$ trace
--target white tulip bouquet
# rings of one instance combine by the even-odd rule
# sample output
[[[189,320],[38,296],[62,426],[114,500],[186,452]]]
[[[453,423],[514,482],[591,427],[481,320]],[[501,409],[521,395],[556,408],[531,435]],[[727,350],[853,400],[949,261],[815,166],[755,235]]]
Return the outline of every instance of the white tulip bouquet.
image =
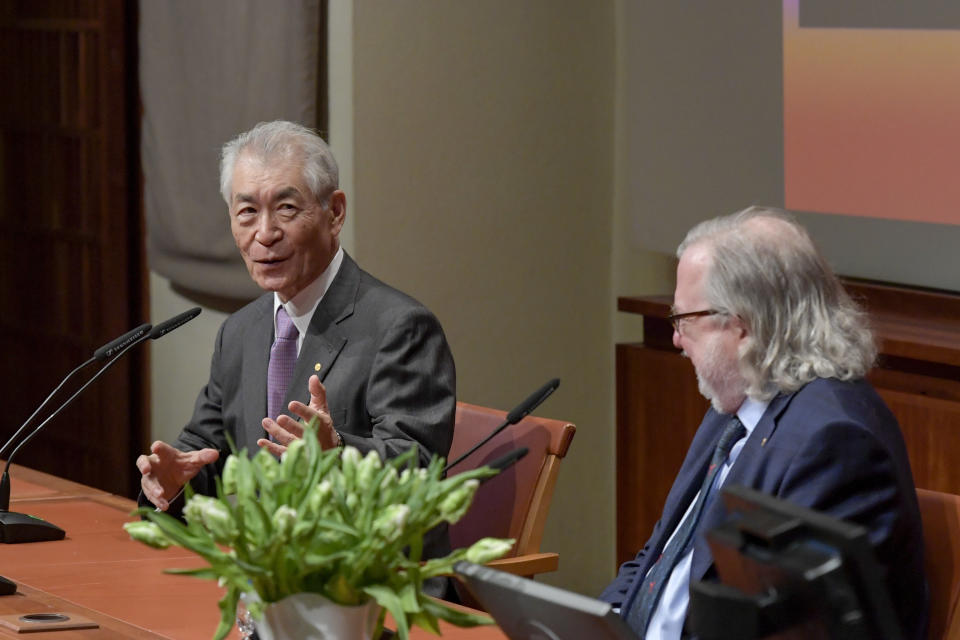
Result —
[[[293,442],[279,461],[264,449],[250,458],[244,453],[229,455],[217,484],[217,497],[194,495],[188,486],[183,521],[145,507],[134,511],[146,519],[123,525],[132,538],[155,548],[178,546],[202,556],[210,566],[190,570],[172,569],[167,572],[218,580],[227,590],[220,602],[221,618],[214,637],[218,640],[226,636],[234,624],[238,600],[243,593],[257,593],[247,604],[254,617],[260,619],[265,606],[302,591],[317,593],[336,603],[352,607],[374,600],[382,607],[374,638],[380,635],[386,610],[393,616],[400,639],[407,640],[412,624],[438,633],[438,618],[462,627],[491,623],[489,617],[470,614],[422,594],[423,580],[451,573],[453,564],[461,560],[482,564],[506,554],[514,540],[486,538],[442,558],[421,561],[423,534],[443,522],[454,523],[466,513],[481,479],[498,473],[485,467],[443,479],[444,459],[435,456],[427,468],[416,468],[416,448],[384,463],[373,450],[364,457],[354,447],[322,451],[315,435],[315,422],[306,424],[303,439]]]

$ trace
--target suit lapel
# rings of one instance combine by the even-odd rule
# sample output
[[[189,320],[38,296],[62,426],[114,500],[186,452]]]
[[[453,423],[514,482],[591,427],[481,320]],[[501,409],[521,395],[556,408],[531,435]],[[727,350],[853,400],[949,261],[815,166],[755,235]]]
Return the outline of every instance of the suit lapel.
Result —
[[[340,269],[315,311],[302,344],[285,400],[284,406],[294,399],[305,403],[309,401],[308,382],[310,376],[316,374],[324,381],[346,343],[347,339],[339,329],[337,324],[353,314],[361,275],[360,269],[345,252]]]
[[[273,321],[270,313],[273,308],[273,294],[263,297],[253,321],[246,329],[243,344],[243,363],[241,375],[241,392],[243,396],[244,422],[242,426],[245,436],[245,442],[237,442],[238,449],[246,446],[253,453],[256,449],[255,441],[264,434],[261,422],[267,411],[266,387],[267,371],[273,337]]]
[[[748,438],[724,481],[724,485],[735,484],[754,485],[754,479],[764,464],[764,447],[775,431],[780,416],[786,408],[795,394],[779,394],[773,398],[759,421]],[[691,565],[691,580],[701,580],[713,563],[705,533],[723,523],[728,515],[723,504],[722,491],[713,495],[703,514],[694,543],[694,553]]]

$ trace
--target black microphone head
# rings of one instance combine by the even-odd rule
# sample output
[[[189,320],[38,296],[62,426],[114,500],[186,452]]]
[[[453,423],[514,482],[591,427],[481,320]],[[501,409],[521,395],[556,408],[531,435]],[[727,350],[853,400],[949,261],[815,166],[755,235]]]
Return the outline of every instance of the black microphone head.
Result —
[[[511,466],[527,455],[530,450],[526,447],[520,447],[486,464],[491,468],[502,471]]]
[[[155,340],[178,328],[193,319],[201,313],[201,307],[194,307],[154,326],[150,333],[149,338]]]
[[[508,414],[506,419],[509,424],[514,424],[529,414],[557,389],[560,383],[559,378],[554,378],[548,382],[532,394],[522,403],[515,408]]]
[[[497,471],[497,474],[481,479],[480,482],[482,484],[492,479],[527,455],[530,450],[526,447],[520,447],[484,465]]]
[[[97,349],[94,354],[94,358],[99,361],[109,358],[134,343],[142,339],[152,328],[151,324],[145,323]]]

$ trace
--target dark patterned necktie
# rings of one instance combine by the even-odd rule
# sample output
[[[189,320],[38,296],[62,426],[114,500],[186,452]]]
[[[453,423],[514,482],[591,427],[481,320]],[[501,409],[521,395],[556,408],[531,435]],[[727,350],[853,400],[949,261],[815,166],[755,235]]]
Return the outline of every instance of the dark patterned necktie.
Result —
[[[297,341],[299,332],[282,305],[278,310],[276,318],[277,330],[275,340],[271,349],[267,377],[267,417],[275,420],[284,409],[283,402],[288,390],[293,374],[297,358]]]
[[[746,429],[735,415],[725,428],[715,450],[696,501],[657,561],[643,579],[644,583],[638,591],[632,602],[628,604],[623,616],[640,638],[644,637],[651,618],[664,589],[678,561],[685,556],[693,540],[693,535],[705,506],[709,499],[716,475],[725,462],[733,445],[745,435]]]

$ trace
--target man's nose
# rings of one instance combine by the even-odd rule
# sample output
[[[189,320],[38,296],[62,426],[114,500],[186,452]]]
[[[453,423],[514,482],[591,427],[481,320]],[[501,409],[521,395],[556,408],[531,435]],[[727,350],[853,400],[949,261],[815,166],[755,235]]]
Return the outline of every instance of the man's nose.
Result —
[[[259,243],[268,246],[277,241],[282,235],[282,231],[279,225],[275,224],[274,216],[268,212],[264,212],[259,215],[257,223],[255,238]]]
[[[673,345],[678,349],[682,350],[681,340],[681,336],[679,332],[678,328],[674,328],[672,339]]]

